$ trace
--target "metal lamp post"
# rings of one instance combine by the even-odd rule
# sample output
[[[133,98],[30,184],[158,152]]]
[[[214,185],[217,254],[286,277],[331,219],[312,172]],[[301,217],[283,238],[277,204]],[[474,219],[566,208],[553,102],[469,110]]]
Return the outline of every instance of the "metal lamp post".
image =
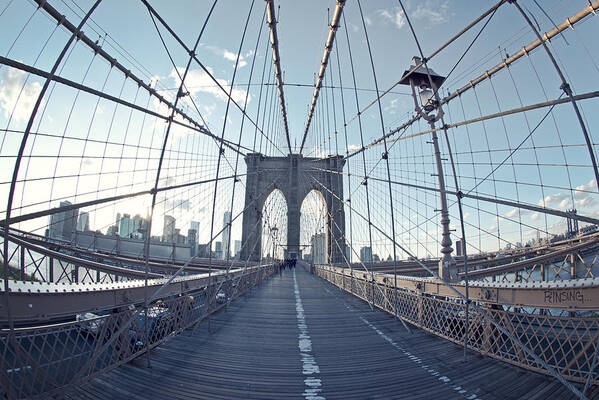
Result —
[[[435,130],[435,122],[439,121],[443,116],[443,112],[440,103],[437,90],[444,81],[445,77],[439,75],[425,65],[419,57],[413,57],[413,64],[409,70],[405,71],[399,84],[409,85],[411,88],[416,112],[424,119],[428,122],[432,130],[432,142],[434,149],[437,171],[438,183],[440,192],[441,220],[442,229],[441,252],[443,255],[439,265],[439,274],[443,279],[450,280],[457,280],[457,272],[455,263],[451,254],[453,251],[449,225],[450,224],[443,170],[437,134]]]

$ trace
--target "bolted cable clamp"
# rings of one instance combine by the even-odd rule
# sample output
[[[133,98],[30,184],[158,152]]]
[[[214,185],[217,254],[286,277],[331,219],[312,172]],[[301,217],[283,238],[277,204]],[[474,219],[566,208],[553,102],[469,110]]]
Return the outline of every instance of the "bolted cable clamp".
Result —
[[[567,82],[564,82],[560,87],[564,92],[565,93],[569,96],[573,95],[572,94],[572,92],[570,86]]]

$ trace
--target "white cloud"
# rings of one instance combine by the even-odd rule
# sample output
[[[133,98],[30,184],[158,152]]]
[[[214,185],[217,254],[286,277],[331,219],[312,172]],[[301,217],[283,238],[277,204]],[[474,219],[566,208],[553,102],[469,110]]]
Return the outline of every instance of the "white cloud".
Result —
[[[594,179],[586,183],[578,186],[574,190],[573,196],[574,200],[574,207],[584,214],[588,215],[595,212],[595,210],[589,210],[590,207],[596,206],[597,202],[597,185]],[[572,195],[569,193],[558,192],[553,194],[547,195],[545,198],[538,201],[539,206],[556,209],[563,210],[573,207],[572,202]],[[536,212],[531,218],[533,221],[539,218]]]
[[[208,49],[214,53],[220,56],[229,61],[234,62],[237,60],[237,54],[226,49],[223,49],[216,46],[208,45],[203,46]],[[244,59],[253,55],[253,50],[249,50],[245,56],[240,53],[239,58],[238,68],[241,68],[247,65],[247,61]]]
[[[508,211],[505,215],[505,217],[510,218],[512,218],[519,215],[518,213],[518,209],[516,208],[511,209],[513,210]]]
[[[354,144],[350,144],[348,147],[348,151],[350,152],[353,152],[358,150],[362,147]]]
[[[576,187],[576,191],[596,191],[597,189],[597,184],[593,178],[592,180],[591,180],[587,183]]]
[[[450,8],[447,0],[441,3],[432,0],[428,0],[423,3],[418,4],[415,10],[411,12],[411,14],[415,20],[422,20],[429,23],[430,25],[434,25],[444,23],[449,20],[450,12]]]
[[[531,215],[530,219],[532,220],[530,221],[536,221],[540,218],[540,214],[537,212],[535,212],[535,213]]]
[[[41,90],[41,84],[38,82],[25,82],[27,74],[23,71],[11,68],[6,68],[0,81],[0,106],[7,118],[11,116],[18,121],[28,119],[39,94]]]
[[[549,208],[562,208],[566,206],[569,202],[570,197],[566,194],[560,192],[558,193],[546,196],[545,198],[538,201],[538,206],[543,206]]]
[[[225,49],[223,49],[222,52],[223,57],[228,60],[231,61],[236,61],[237,55]],[[240,57],[243,58],[243,56]]]
[[[397,98],[396,98],[392,100],[391,101],[384,109],[384,111],[389,111],[393,114],[395,113],[395,109],[397,108],[399,103],[399,99]]]
[[[382,10],[378,10],[378,14],[383,18],[384,23],[390,23],[394,25],[397,29],[401,29],[405,24],[405,19],[403,11],[400,7],[395,7],[391,10],[387,10],[383,9]]]
[[[223,101],[227,99],[227,96],[222,89],[217,86],[211,78],[208,73],[201,69],[193,69],[189,71],[185,80],[185,86],[190,92],[192,96],[196,96],[200,92],[208,93]],[[247,91],[240,89],[233,89],[230,96],[238,103],[243,102]],[[184,71],[184,67],[177,67],[179,74],[173,69],[169,76],[174,80],[176,85],[180,85],[180,80],[179,75],[182,75]],[[231,89],[226,79],[220,79],[215,77],[216,81],[229,93]],[[208,66],[207,69],[213,77],[214,75],[213,70]],[[251,95],[248,100],[248,103],[251,99]]]
[[[366,23],[368,26],[372,25],[372,20],[367,16],[364,17]]]

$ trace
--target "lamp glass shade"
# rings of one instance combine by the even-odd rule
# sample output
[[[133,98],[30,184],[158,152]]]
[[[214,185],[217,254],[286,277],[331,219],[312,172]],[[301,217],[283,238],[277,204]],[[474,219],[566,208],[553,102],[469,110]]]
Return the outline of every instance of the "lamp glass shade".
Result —
[[[429,108],[426,106],[431,106],[432,104],[431,100],[434,94],[432,90],[425,88],[420,91],[419,94],[422,107],[426,109]]]

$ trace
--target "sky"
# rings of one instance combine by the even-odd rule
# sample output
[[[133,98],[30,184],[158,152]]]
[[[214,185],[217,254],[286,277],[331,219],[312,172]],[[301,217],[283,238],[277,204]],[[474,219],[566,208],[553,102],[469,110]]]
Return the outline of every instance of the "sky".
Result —
[[[17,215],[57,206],[63,200],[78,202],[152,188],[168,124],[144,113],[64,86],[51,84],[44,97],[25,148],[12,214]],[[582,131],[570,104],[507,116],[448,130],[448,138],[453,151],[461,191],[563,210],[574,207],[583,215],[599,217],[596,186]],[[365,30],[368,34],[379,92],[387,90],[399,80],[418,50],[399,2],[388,0],[361,1],[363,22],[358,2],[348,0],[324,83],[337,89],[322,89],[303,155],[320,157],[359,149],[407,121],[415,111],[409,88],[399,85],[381,99],[379,111]],[[185,79],[185,95],[178,101],[184,112],[215,135],[267,155],[287,155],[288,151],[276,92],[263,1],[218,0],[206,24],[195,53],[203,66],[193,61]],[[359,176],[387,179],[386,163],[381,160],[382,146],[376,146],[348,160],[343,195],[351,198],[354,211],[372,216],[374,251],[385,257],[392,252],[390,210],[394,210],[396,240],[420,257],[439,256],[438,196],[434,192],[393,184],[390,192],[386,182],[369,181],[367,192]],[[170,101],[174,101],[190,55],[158,21],[154,21],[142,1],[103,0],[82,31],[120,62]],[[276,1],[281,62],[292,152],[298,152],[335,1]],[[484,20],[430,60],[429,66],[442,76],[452,71],[441,89],[442,96],[463,86],[536,38],[514,6],[504,3],[477,37]],[[452,101],[444,108],[446,123],[453,123],[557,98],[562,94],[558,75],[541,48]],[[30,1],[0,0],[0,55],[49,72],[70,35]],[[152,234],[161,234],[163,215],[175,215],[178,227],[185,233],[191,220],[200,221],[200,240],[205,242],[222,228],[222,213],[233,208],[233,218],[244,210],[244,179],[235,184],[231,178],[215,184],[211,182],[159,193]],[[468,240],[474,252],[493,250],[564,230],[565,220],[521,209],[466,199],[464,205]],[[173,123],[167,140],[159,187],[245,173],[244,159],[227,149],[219,164],[218,147],[212,139]],[[0,65],[0,202],[5,205],[21,137],[44,80],[12,68]],[[167,116],[170,110],[80,42],[70,47],[56,74]],[[494,2],[427,0],[403,2],[424,54],[428,55],[489,8]],[[575,94],[595,92],[597,79],[597,16],[588,17],[548,43]],[[429,134],[389,142],[389,166],[391,181],[437,188]],[[149,1],[187,47],[192,49],[209,13],[212,1],[182,1],[171,2]],[[586,6],[586,0],[537,2],[519,1],[543,33]],[[90,208],[90,226],[103,231],[113,222],[117,212],[146,215],[151,207],[151,195]],[[56,0],[49,2],[76,25],[93,2],[86,0]],[[578,102],[593,143],[599,124],[595,111],[599,103],[595,98]],[[354,213],[352,239],[355,252],[369,243],[368,224]],[[311,196],[305,210],[313,213],[308,231],[321,229],[319,196]],[[440,139],[448,190],[456,189],[443,134]],[[43,233],[48,219],[37,219],[16,227]],[[449,199],[452,230],[458,225],[455,197]],[[419,121],[402,134],[412,136],[429,128]],[[241,237],[241,216],[233,222],[232,240]],[[228,92],[236,104],[214,82],[210,75]],[[279,211],[271,218],[282,219]]]

